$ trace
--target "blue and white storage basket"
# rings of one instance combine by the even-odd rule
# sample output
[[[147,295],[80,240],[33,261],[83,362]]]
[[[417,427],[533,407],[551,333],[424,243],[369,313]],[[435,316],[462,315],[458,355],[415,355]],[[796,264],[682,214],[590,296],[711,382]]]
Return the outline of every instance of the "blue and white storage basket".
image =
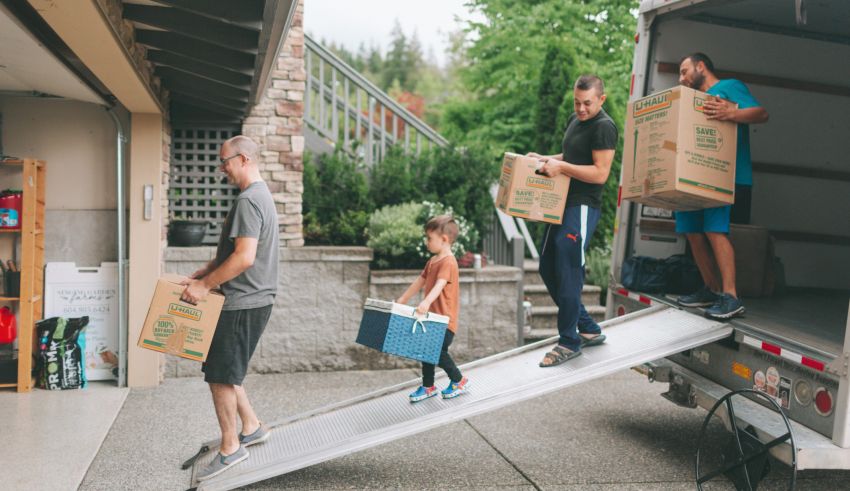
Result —
[[[436,365],[439,359],[450,317],[432,313],[422,316],[417,316],[415,307],[386,301],[367,299],[356,342],[379,351]]]

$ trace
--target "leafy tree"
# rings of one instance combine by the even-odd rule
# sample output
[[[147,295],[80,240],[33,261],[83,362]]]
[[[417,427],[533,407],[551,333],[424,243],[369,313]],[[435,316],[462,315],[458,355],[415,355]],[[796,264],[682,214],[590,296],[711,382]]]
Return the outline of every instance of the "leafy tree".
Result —
[[[547,152],[561,140],[567,118],[572,111],[572,79],[582,73],[595,73],[605,80],[608,96],[605,108],[615,121],[621,134],[613,168],[605,189],[601,220],[592,245],[599,246],[608,241],[612,231],[622,144],[623,109],[628,97],[637,0],[470,0],[469,5],[481,14],[484,20],[468,22],[465,41],[455,43],[453,56],[459,59],[459,79],[465,92],[463,97],[446,103],[442,108],[441,133],[459,144],[475,142],[490,148],[492,154],[507,151],[522,153],[530,151]],[[553,126],[552,107],[558,105],[557,90],[563,90],[564,94]],[[563,74],[568,81],[565,88],[558,79]],[[551,124],[550,135],[543,135]]]
[[[386,56],[382,55],[380,48],[373,44],[368,47],[362,43],[355,52],[335,43],[322,41],[322,44],[380,88],[407,107],[407,102],[400,99],[416,100],[417,104],[424,103],[422,110],[417,113],[434,127],[440,122],[439,105],[448,100],[452,92],[459,85],[450,79],[449,70],[442,69],[438,64],[432,50],[426,60],[418,34],[414,31],[410,36],[404,33],[397,20],[391,33]]]
[[[381,87],[386,90],[390,88],[396,80],[401,88],[408,91],[414,91],[418,80],[418,72],[423,62],[421,45],[415,32],[410,39],[405,35],[397,19],[395,25],[390,35],[390,47],[383,65],[381,75]]]
[[[367,72],[367,76],[369,75],[373,82],[380,77],[383,69],[384,63],[380,50],[377,46],[373,45],[369,48],[368,56],[365,61]]]
[[[549,46],[540,71],[534,129],[535,138],[534,147],[540,153],[545,155],[561,153],[561,133],[559,133],[559,113],[562,109],[566,94],[571,87],[570,69],[575,66],[575,60],[566,54],[565,49],[557,45]]]

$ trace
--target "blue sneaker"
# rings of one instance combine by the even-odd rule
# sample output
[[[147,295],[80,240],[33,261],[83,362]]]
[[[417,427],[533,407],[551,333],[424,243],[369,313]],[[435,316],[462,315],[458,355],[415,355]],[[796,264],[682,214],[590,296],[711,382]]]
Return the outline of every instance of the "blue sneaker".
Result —
[[[729,294],[723,293],[717,302],[705,311],[705,316],[717,319],[730,319],[744,313],[745,309],[741,301]]]
[[[706,287],[703,288],[694,293],[681,296],[676,300],[678,304],[685,307],[706,307],[714,305],[719,301],[721,296],[713,292]]]
[[[449,384],[441,393],[443,399],[448,399],[456,397],[460,395],[466,391],[468,383],[468,379],[464,377],[458,382],[450,382]]]
[[[438,394],[437,387],[435,386],[428,387],[420,386],[417,390],[408,395],[411,403],[418,402],[437,395]]]

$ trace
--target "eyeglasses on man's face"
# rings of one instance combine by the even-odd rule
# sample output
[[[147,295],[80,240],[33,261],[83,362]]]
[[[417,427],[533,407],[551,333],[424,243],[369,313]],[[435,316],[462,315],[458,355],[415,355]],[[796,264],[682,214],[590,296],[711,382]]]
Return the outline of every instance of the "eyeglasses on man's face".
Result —
[[[229,157],[223,158],[219,158],[221,165],[226,165],[228,161],[234,158],[238,157],[242,155],[240,152]]]

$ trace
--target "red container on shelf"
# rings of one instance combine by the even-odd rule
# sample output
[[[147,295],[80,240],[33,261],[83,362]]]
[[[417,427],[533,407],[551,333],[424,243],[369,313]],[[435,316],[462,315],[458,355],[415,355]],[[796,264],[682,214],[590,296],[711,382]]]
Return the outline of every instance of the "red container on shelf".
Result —
[[[0,311],[0,344],[11,344],[16,338],[17,334],[15,314],[7,307],[3,307]]]
[[[22,199],[22,191],[6,190],[0,193],[0,228],[21,228]]]

